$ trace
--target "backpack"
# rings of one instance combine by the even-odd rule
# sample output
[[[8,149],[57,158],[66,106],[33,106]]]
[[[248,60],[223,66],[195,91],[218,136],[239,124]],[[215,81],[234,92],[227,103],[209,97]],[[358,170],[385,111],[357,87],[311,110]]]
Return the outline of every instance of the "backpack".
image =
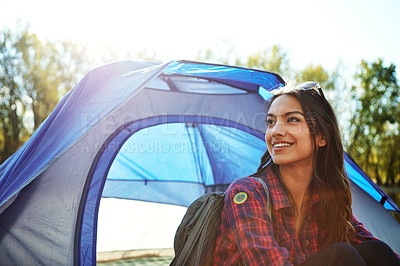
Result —
[[[225,193],[221,192],[212,192],[203,195],[196,199],[188,208],[186,213],[177,229],[174,240],[174,246],[175,256],[170,265],[172,266],[176,265],[195,266],[211,265],[216,244],[217,233],[219,229],[221,221],[221,214],[224,204]],[[252,177],[259,181],[263,185],[267,198],[267,204],[268,214],[271,219],[271,212],[269,195],[267,186],[261,178],[257,177]]]

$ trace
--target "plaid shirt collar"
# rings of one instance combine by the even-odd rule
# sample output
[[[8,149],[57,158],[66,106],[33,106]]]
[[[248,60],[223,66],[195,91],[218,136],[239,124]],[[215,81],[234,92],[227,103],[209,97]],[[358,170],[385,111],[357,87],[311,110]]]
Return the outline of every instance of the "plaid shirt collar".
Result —
[[[269,185],[269,191],[272,202],[275,210],[279,210],[285,208],[290,208],[291,204],[289,199],[285,192],[284,187],[283,187],[272,169],[271,165],[270,167],[266,168],[268,169],[262,174],[262,177],[266,180],[268,185]],[[314,182],[311,183],[312,189],[312,196],[311,200],[310,205],[313,205],[318,203],[320,197],[318,191]]]

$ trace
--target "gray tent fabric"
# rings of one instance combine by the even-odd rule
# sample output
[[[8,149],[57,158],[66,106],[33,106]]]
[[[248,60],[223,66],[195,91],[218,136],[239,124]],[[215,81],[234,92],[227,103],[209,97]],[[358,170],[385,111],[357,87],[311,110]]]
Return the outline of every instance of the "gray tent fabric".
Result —
[[[0,265],[95,265],[97,213],[98,206],[106,178],[111,165],[120,146],[114,147],[108,145],[123,132],[134,134],[128,126],[134,123],[144,127],[144,120],[152,119],[153,124],[164,124],[170,118],[184,121],[188,117],[201,117],[202,122],[229,121],[230,125],[238,125],[248,128],[250,133],[260,138],[265,133],[264,108],[264,101],[257,90],[223,93],[199,93],[191,91],[167,90],[158,86],[163,80],[160,76],[165,67],[142,68],[147,64],[121,63],[123,71],[109,77],[104,83],[96,82],[94,91],[103,87],[117,90],[118,86],[132,87],[132,93],[120,100],[118,106],[104,108],[105,112],[96,119],[96,114],[90,114],[87,129],[67,147],[47,164],[45,168],[10,200],[0,215]],[[352,184],[352,191],[354,200],[353,207],[354,212],[371,232],[388,243],[396,252],[400,253],[400,226],[387,210],[356,185]],[[201,183],[181,182],[185,189],[181,187],[168,186],[168,192],[171,196],[171,204],[177,201],[172,196],[177,196],[182,205],[188,205],[196,198],[205,192],[205,185]],[[167,182],[147,182],[151,179],[137,184],[144,193],[142,200],[153,201],[151,191],[166,189]],[[219,77],[213,81],[222,90],[227,84],[226,79]],[[106,163],[102,163],[102,155],[106,152],[113,153]],[[140,84],[129,83],[130,75],[139,80]],[[103,178],[93,179],[95,171],[102,173]],[[96,80],[96,75],[89,72],[91,82]],[[134,75],[145,75],[151,73],[142,80]],[[182,84],[184,77],[180,74],[177,79]],[[95,211],[91,212],[84,211],[91,208]],[[101,98],[95,105],[101,105]],[[101,73],[107,72],[106,66]],[[182,193],[190,190],[194,193]],[[89,83],[84,86],[94,86]]]
[[[366,192],[361,189],[355,184],[351,181],[352,201],[353,199],[352,207],[354,215],[359,218],[360,221],[362,221],[366,228],[372,232],[374,236],[385,241],[397,254],[400,254],[400,225],[392,215],[382,207],[382,205],[372,199]]]

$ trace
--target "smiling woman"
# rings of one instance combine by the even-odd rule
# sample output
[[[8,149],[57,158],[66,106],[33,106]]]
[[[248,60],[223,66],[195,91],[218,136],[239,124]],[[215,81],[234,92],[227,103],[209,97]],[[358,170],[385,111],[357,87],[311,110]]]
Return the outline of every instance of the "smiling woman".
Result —
[[[307,82],[294,87],[289,85],[275,91],[267,104],[267,129],[265,135],[268,150],[264,155],[256,176],[260,176],[268,186],[272,204],[272,217],[267,214],[267,200],[262,187],[252,178],[247,177],[238,179],[231,184],[225,195],[225,200],[213,263],[217,265],[236,265],[242,263],[249,265],[293,264],[316,265],[391,265],[400,261],[388,245],[374,237],[352,213],[352,199],[349,180],[344,169],[344,154],[337,121],[334,112],[324,96],[320,86],[314,82]],[[246,199],[237,204],[237,195],[246,195]]]
[[[281,166],[281,170],[288,165],[292,167],[303,165],[308,168],[307,170],[310,174],[312,171],[312,162],[314,150],[314,146],[321,147],[326,144],[325,139],[319,134],[316,135],[315,145],[312,142],[313,140],[310,133],[304,113],[300,104],[295,96],[288,95],[284,95],[278,98],[271,104],[267,118],[267,130],[265,136],[268,149],[275,163]]]

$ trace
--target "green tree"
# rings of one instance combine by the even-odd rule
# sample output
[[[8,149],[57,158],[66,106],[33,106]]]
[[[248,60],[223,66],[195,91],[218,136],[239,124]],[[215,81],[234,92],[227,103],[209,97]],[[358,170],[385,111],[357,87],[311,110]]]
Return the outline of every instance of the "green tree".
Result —
[[[36,35],[29,32],[28,26],[14,30],[5,30],[0,33],[0,149],[0,162],[4,161],[19,147],[50,113],[63,95],[74,86],[89,66],[82,50],[69,41],[55,42],[42,42]],[[33,123],[25,121],[33,120]]]
[[[19,74],[22,78],[22,85],[25,94],[29,99],[31,110],[33,114],[34,130],[38,127],[54,108],[62,96],[76,84],[78,76],[82,75],[85,68],[85,61],[83,53],[77,46],[70,42],[66,41],[55,43],[40,41],[36,35],[31,33],[27,30],[23,30],[21,37],[17,43],[16,47],[21,57],[22,68]]]
[[[288,72],[289,72],[289,60],[286,52],[282,50],[281,46],[275,45],[272,48],[259,51],[250,55],[247,60],[245,66],[252,68],[256,68],[272,72],[279,74],[283,76],[290,76]]]
[[[400,113],[400,88],[396,76],[395,65],[384,66],[383,61],[380,59],[371,63],[362,60],[358,73],[354,76],[358,82],[358,86],[353,86],[352,90],[357,101],[355,113],[351,120],[351,140],[348,146],[348,151],[366,173],[380,185],[392,185],[399,182],[400,176],[399,170],[400,168],[400,127],[399,123]]]
[[[0,115],[0,162],[5,160],[9,156],[22,144],[21,140],[23,132],[22,119],[25,109],[25,105],[22,99],[23,91],[21,85],[21,78],[19,75],[21,68],[21,64],[18,56],[18,52],[15,47],[20,37],[13,34],[9,31],[5,31],[0,34]]]
[[[303,70],[296,74],[296,82],[315,81],[319,83],[324,89],[330,89],[335,88],[336,81],[338,77],[339,73],[335,71],[331,73],[328,73],[321,65],[317,65],[315,66],[310,64],[306,66]]]

